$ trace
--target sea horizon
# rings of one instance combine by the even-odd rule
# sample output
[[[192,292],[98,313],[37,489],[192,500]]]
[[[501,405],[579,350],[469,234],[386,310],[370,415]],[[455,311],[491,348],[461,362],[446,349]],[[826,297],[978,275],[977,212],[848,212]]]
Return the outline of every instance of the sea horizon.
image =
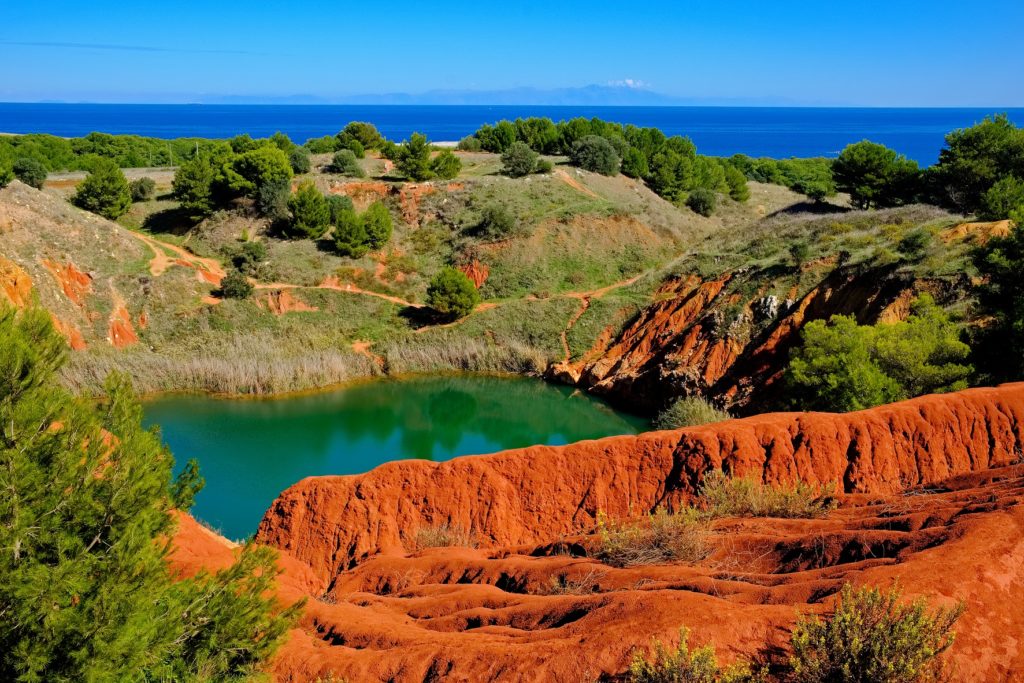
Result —
[[[0,102],[0,132],[7,134],[41,133],[74,138],[93,132],[130,134],[167,139],[183,137],[229,138],[243,133],[262,138],[281,130],[297,142],[335,133],[351,120],[371,121],[389,138],[401,141],[416,131],[437,142],[453,142],[473,133],[481,124],[522,117],[545,116],[557,121],[580,116],[660,129],[668,135],[687,135],[704,155],[727,156],[739,153],[757,157],[835,157],[845,145],[865,139],[882,143],[924,166],[935,163],[947,132],[976,123],[987,116],[1004,113],[1017,124],[1024,122],[1024,107],[943,107],[656,105],[298,104],[198,103],[169,104],[137,103]]]

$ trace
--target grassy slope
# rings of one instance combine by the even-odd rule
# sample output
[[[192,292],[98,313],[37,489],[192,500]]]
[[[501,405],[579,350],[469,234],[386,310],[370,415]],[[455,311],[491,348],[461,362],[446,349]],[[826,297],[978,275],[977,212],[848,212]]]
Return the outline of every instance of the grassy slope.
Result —
[[[808,260],[848,252],[847,259],[898,258],[901,239],[923,222],[933,231],[955,219],[930,209],[905,209],[898,213],[811,215],[799,213],[799,197],[781,187],[752,184],[752,199],[744,205],[725,200],[717,215],[709,220],[661,200],[641,184],[624,177],[607,178],[559,165],[552,174],[513,180],[500,175],[495,155],[469,154],[457,184],[440,183],[420,194],[416,225],[401,220],[411,212],[397,182],[384,198],[397,223],[393,239],[383,251],[355,260],[338,256],[325,241],[281,240],[251,209],[241,205],[192,227],[178,215],[169,193],[169,177],[158,178],[158,198],[135,206],[119,223],[195,253],[225,261],[243,238],[263,240],[270,256],[259,272],[260,282],[299,285],[288,293],[316,310],[273,315],[264,304],[266,290],[250,301],[203,302],[210,289],[185,268],[173,267],[157,278],[148,273],[149,251],[122,229],[84,214],[58,200],[71,190],[66,182],[47,189],[42,197],[18,197],[48,216],[35,238],[6,254],[22,264],[38,261],[39,244],[99,276],[87,308],[98,315],[86,332],[90,348],[75,354],[66,376],[75,387],[94,390],[108,369],[126,368],[142,390],[198,389],[231,392],[270,392],[321,386],[372,373],[447,370],[541,371],[549,362],[581,356],[601,334],[618,329],[645,305],[666,275],[693,272],[709,275],[742,266],[767,274],[756,286],[778,289],[781,297],[805,286],[798,271],[781,275],[793,243],[807,243]],[[453,326],[424,326],[401,305],[359,293],[311,288],[331,277],[359,288],[421,304],[431,277],[444,265],[478,260],[489,268],[481,310]],[[102,280],[110,279],[134,317],[146,313],[147,327],[137,330],[141,344],[117,351],[104,342],[105,320],[111,305]],[[494,203],[504,204],[519,220],[524,234],[501,242],[485,242],[475,232],[483,208]],[[108,237],[95,239],[98,252],[106,239],[132,246],[103,257],[75,245],[69,236],[81,222],[102,225]],[[959,270],[963,258],[949,258],[949,249],[936,240],[912,267],[938,272]],[[48,276],[35,267],[32,274],[46,306],[66,309]],[[310,175],[324,191],[353,181],[317,171]],[[379,159],[362,162],[378,186],[386,167]]]

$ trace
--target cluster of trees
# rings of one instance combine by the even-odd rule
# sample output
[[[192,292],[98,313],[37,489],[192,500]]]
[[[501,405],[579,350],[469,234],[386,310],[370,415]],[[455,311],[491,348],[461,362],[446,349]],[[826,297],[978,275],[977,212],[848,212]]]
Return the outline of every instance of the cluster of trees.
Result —
[[[832,160],[824,157],[775,159],[766,157],[754,158],[741,154],[736,154],[729,158],[729,162],[749,179],[758,182],[782,185],[801,193],[819,202],[838,193],[832,171]]]
[[[361,214],[357,214],[350,202],[346,205],[342,200],[348,198],[332,198],[331,211],[331,220],[334,227],[333,239],[336,250],[342,255],[358,258],[370,251],[382,248],[390,240],[393,230],[393,222],[390,212],[382,202],[374,202]]]
[[[859,410],[930,393],[962,390],[975,369],[967,362],[972,349],[961,340],[962,330],[928,294],[922,294],[912,304],[909,319],[893,324],[859,325],[851,316],[833,316],[828,321],[818,320],[807,323],[802,332],[802,344],[795,350],[786,372],[786,383],[793,400],[803,410],[847,411]]]
[[[199,138],[181,138],[170,140],[132,135],[113,135],[95,132],[80,138],[65,138],[44,134],[0,136],[0,158],[7,156],[12,160],[33,159],[50,172],[65,170],[90,170],[97,159],[109,159],[121,168],[174,166],[218,144],[214,140]]]
[[[334,136],[325,136],[307,140],[304,146],[309,152],[318,154],[349,150],[358,158],[363,158],[368,150],[381,149],[386,141],[374,125],[366,122],[351,122]]]
[[[172,480],[173,459],[155,430],[141,426],[142,410],[125,378],[110,377],[104,403],[70,396],[57,377],[67,355],[67,342],[53,329],[49,314],[42,310],[15,311],[0,309],[0,468],[4,473],[4,494],[0,499],[0,615],[0,679],[7,681],[115,681],[164,680],[219,681],[250,680],[279,645],[297,616],[298,606],[281,611],[272,592],[277,570],[272,550],[246,543],[233,565],[215,573],[202,572],[190,578],[174,577],[166,561],[175,526],[174,509],[187,511],[203,482],[194,461]]]
[[[425,135],[414,132],[407,141],[399,145],[389,142],[385,143],[382,149],[382,156],[395,162],[397,171],[407,179],[418,182],[434,179],[449,180],[455,178],[461,171],[463,162],[450,150],[444,149],[434,156],[434,149]]]
[[[522,151],[522,144],[537,154],[567,155],[574,164],[587,170],[606,175],[622,174],[645,181],[660,196],[677,203],[687,203],[692,193],[703,190],[693,203],[707,216],[715,209],[715,200],[707,200],[709,192],[727,194],[737,201],[745,201],[749,196],[746,175],[728,160],[698,155],[691,140],[679,136],[667,137],[658,128],[645,128],[608,122],[598,119],[576,118],[556,123],[547,118],[529,118],[512,121],[503,120],[494,125],[485,125],[459,143],[460,149],[489,151],[523,160],[512,168],[506,161],[506,171],[513,175],[525,175],[529,167]]]

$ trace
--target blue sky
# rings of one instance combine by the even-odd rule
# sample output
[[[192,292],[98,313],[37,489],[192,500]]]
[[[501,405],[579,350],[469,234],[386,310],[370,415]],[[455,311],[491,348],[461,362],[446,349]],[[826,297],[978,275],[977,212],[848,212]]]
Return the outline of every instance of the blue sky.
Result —
[[[49,0],[6,4],[0,30],[0,101],[72,100],[77,101],[177,102],[224,95],[268,96],[311,95],[327,98],[364,93],[421,92],[436,89],[492,90],[526,86],[547,89],[633,80],[659,92],[682,97],[809,104],[883,106],[1024,106],[1024,50],[1019,49],[1024,23],[1024,1],[969,2],[905,0],[842,2],[765,1],[589,2],[413,2],[281,1],[139,3]]]

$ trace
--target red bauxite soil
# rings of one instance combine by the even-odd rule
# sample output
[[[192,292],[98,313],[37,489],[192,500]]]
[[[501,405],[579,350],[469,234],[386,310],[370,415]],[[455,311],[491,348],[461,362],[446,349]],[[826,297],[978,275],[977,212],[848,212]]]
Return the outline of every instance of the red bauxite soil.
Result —
[[[1024,681],[1024,465],[1024,383],[918,399],[852,414],[771,414],[700,427],[552,447],[536,447],[439,463],[412,461],[389,463],[361,476],[308,478],[284,492],[264,517],[257,539],[282,551],[279,595],[286,602],[309,596],[305,614],[271,667],[279,681],[307,681],[332,674],[350,681],[593,681],[623,674],[634,651],[648,649],[653,637],[673,642],[680,626],[689,626],[695,644],[714,643],[724,661],[784,647],[798,612],[826,612],[843,582],[889,586],[897,579],[908,597],[922,595],[939,604],[967,603],[950,658],[960,681]],[[773,483],[840,483],[840,509],[819,520],[725,519],[713,523],[713,555],[697,564],[673,564],[615,569],[588,557],[597,511],[618,517],[682,503],[694,495],[706,470],[718,467]],[[235,549],[184,517],[173,562],[183,571],[226,563]],[[480,547],[407,551],[403,547],[419,528],[444,522],[473,529]],[[552,585],[571,585],[571,593],[553,591]]]

